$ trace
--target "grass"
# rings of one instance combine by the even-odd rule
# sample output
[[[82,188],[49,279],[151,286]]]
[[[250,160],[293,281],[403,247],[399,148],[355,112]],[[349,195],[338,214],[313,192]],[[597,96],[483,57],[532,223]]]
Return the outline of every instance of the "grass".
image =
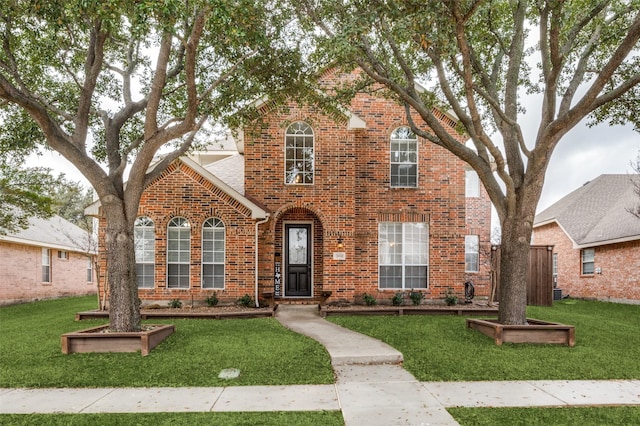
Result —
[[[154,320],[155,323],[171,323],[176,325],[176,332],[144,358],[138,353],[102,353],[65,355],[61,353],[60,334],[102,324],[105,320],[74,321],[75,312],[95,308],[95,297],[84,297],[53,300],[0,308],[0,387],[115,387],[277,385],[300,384],[328,384],[334,382],[330,359],[324,347],[315,341],[285,329],[274,319],[202,320]],[[224,380],[217,377],[220,371],[226,368],[238,368],[242,373],[238,379]]]
[[[640,348],[640,306],[587,301],[566,300],[556,302],[553,307],[530,307],[527,314],[533,318],[574,325],[576,329],[576,344],[573,348],[555,345],[507,344],[496,346],[493,340],[474,330],[466,328],[465,318],[448,316],[339,316],[329,317],[330,321],[379,339],[398,349],[404,356],[404,367],[420,381],[532,380],[555,379],[569,380],[608,379],[640,379],[640,366],[633,348]]]
[[[96,425],[109,426],[153,424],[158,426],[186,424],[196,426],[200,425],[223,426],[280,426],[287,425],[314,426],[319,424],[330,426],[344,424],[342,414],[338,411],[322,411],[318,412],[269,412],[225,413],[149,413],[113,414],[60,414],[0,415],[0,423],[4,425],[20,425],[29,426],[33,425],[48,426],[91,426]]]
[[[577,425],[584,426],[619,425],[635,425],[640,423],[640,407],[574,407],[552,408],[453,408],[447,409],[462,426],[490,426],[503,425],[516,426],[520,425],[525,426]]]

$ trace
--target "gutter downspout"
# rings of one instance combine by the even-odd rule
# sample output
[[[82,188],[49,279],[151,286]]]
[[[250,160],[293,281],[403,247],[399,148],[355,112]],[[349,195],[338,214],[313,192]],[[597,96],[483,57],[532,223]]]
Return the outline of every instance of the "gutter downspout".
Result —
[[[265,219],[255,222],[255,263],[254,268],[255,268],[254,272],[255,280],[255,298],[254,296],[255,304],[255,308],[259,308],[258,281],[258,273],[259,267],[258,263],[259,259],[258,240],[258,231],[259,225],[263,224],[269,221],[271,215],[267,214],[266,215]]]

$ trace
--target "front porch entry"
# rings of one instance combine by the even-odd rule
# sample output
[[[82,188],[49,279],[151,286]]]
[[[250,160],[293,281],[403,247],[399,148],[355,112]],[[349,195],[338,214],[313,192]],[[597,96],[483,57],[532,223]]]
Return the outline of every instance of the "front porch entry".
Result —
[[[284,255],[284,275],[285,297],[312,297],[313,273],[313,241],[312,224],[308,223],[285,223],[285,229],[284,236],[285,240]]]

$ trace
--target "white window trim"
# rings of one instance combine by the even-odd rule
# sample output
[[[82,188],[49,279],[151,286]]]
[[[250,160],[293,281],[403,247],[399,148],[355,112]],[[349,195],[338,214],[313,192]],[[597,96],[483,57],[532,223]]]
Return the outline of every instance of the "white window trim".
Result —
[[[147,265],[151,264],[154,265],[153,272],[153,286],[140,286],[139,281],[137,284],[139,289],[150,289],[155,288],[155,259],[156,251],[155,242],[156,230],[155,223],[152,219],[147,216],[141,216],[136,219],[136,221],[145,218],[151,223],[146,225],[134,225],[134,239],[135,237],[135,230],[138,229],[151,230],[153,233],[153,256],[154,260],[151,262],[138,261],[136,258],[136,268],[138,264]],[[134,242],[135,245],[135,239]]]
[[[316,180],[315,153],[316,155],[316,135],[314,130],[312,126],[308,123],[302,120],[298,120],[288,125],[285,131],[283,144],[284,164],[284,181],[285,185],[296,186],[311,186],[315,184]],[[287,137],[293,135],[297,135],[294,133],[289,133],[289,129],[296,123],[303,123],[309,127],[311,131],[311,135],[303,135],[306,137],[311,136],[313,145],[312,154],[311,164],[312,170],[311,174],[312,178],[312,183],[300,182],[288,182],[287,177],[288,172],[287,167],[288,158],[287,155]]]
[[[192,240],[191,236],[192,226],[191,222],[187,219],[181,216],[177,216],[172,218],[169,222],[167,226],[167,242],[166,275],[166,288],[169,290],[189,290],[191,287],[191,272],[190,268],[191,260],[191,248]],[[169,262],[169,254],[170,250],[169,245],[169,228],[171,227],[171,223],[177,219],[182,219],[189,224],[189,239],[188,260],[180,262]],[[169,265],[188,265],[188,275],[187,273],[188,281],[188,285],[185,287],[180,286],[178,287],[169,287]]]
[[[480,181],[478,173],[475,170],[469,169],[465,171],[465,198],[480,198]],[[474,177],[474,181],[470,183],[470,175]],[[471,185],[473,182],[473,188]]]
[[[42,265],[41,276],[41,282],[44,284],[51,284],[52,282],[51,254],[51,250],[47,248],[42,248],[42,254],[41,261]],[[45,279],[44,273],[46,267],[47,269],[47,279]]]
[[[469,235],[465,235],[465,273],[478,273],[480,269],[480,257],[479,248],[480,246],[479,235],[471,234]],[[467,255],[471,255],[472,254],[476,256],[476,269],[468,269],[467,267],[468,265],[466,259]],[[475,237],[475,239],[477,250],[473,252],[471,251],[467,251],[467,237]]]
[[[580,269],[581,267],[580,274],[583,276],[591,276],[595,275],[595,249],[591,248],[585,248],[587,249],[582,249],[580,252],[580,260],[581,258]],[[593,272],[587,273],[584,272],[585,267],[584,269],[585,264],[590,264],[588,263],[593,264]],[[592,254],[591,260],[585,262],[585,258],[584,254],[589,250]]]
[[[419,148],[418,138],[414,132],[415,139],[395,139],[392,137],[394,132],[400,128],[408,128],[411,130],[408,126],[400,126],[393,130],[389,138],[389,187],[395,189],[399,188],[404,189],[414,189],[419,187],[419,179],[420,175],[419,170],[419,161],[420,157]],[[393,162],[391,157],[393,152],[391,146],[393,141],[408,141],[415,142],[416,150],[416,163],[409,163]],[[416,168],[416,182],[414,186],[410,185],[393,185],[392,180],[392,164],[415,164]]]
[[[203,222],[201,236],[202,245],[201,268],[201,288],[208,290],[224,290],[226,285],[226,226],[220,218],[216,217],[210,217]],[[213,261],[211,262],[205,262],[204,257],[205,250],[204,247],[204,237],[205,225],[211,220],[215,225],[215,220],[218,220],[222,226],[220,229],[214,226],[210,227],[214,230],[222,230],[223,234],[223,244],[224,246],[223,259],[222,263]],[[211,286],[205,286],[204,277],[204,265],[220,265],[221,263],[223,267],[222,286],[215,286],[215,279]],[[211,253],[215,253],[213,249]]]
[[[414,289],[417,290],[428,290],[430,287],[430,243],[429,222],[378,222],[378,259],[377,264],[378,272],[378,289],[381,291],[405,291]],[[379,256],[380,246],[380,225],[383,223],[400,223],[402,226],[402,246],[406,248],[406,238],[405,225],[410,224],[423,223],[426,227],[427,236],[426,255],[426,265],[406,265],[404,262],[404,250],[401,257],[402,259],[402,264],[387,264],[381,265]],[[380,266],[402,266],[402,286],[398,288],[382,287],[381,286]],[[418,288],[405,286],[405,266],[419,266],[427,268],[426,281],[426,287],[420,287]]]

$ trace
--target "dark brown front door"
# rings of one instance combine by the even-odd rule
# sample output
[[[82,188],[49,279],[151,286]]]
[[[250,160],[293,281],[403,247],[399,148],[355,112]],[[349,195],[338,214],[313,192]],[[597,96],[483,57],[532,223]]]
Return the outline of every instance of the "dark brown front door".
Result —
[[[290,297],[311,296],[312,278],[312,267],[311,225],[309,224],[285,224],[285,231],[286,244],[285,253],[286,273],[285,278],[285,296]]]

